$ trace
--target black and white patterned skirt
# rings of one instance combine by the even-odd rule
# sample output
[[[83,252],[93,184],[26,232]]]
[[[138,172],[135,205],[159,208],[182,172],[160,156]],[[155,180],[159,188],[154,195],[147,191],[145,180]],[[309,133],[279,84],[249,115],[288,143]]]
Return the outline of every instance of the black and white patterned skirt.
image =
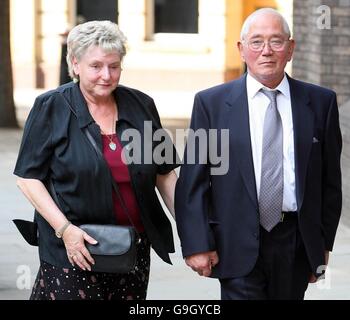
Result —
[[[34,284],[30,300],[134,300],[146,300],[149,277],[150,263],[150,244],[148,239],[145,234],[141,234],[141,242],[137,249],[137,268],[127,274],[103,273],[84,271],[78,268],[62,268],[54,266],[43,261],[41,262],[37,277]]]

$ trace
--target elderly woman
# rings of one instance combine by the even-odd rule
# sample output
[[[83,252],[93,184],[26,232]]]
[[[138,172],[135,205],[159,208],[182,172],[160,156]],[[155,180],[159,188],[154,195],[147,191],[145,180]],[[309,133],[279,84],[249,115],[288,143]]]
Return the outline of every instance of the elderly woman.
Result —
[[[162,163],[155,160],[160,141],[151,141],[153,159],[139,163],[125,161],[124,156],[128,142],[120,138],[129,128],[141,135],[139,150],[142,156],[144,147],[145,122],[151,123],[152,132],[162,127],[153,99],[138,90],[119,85],[122,59],[126,53],[124,36],[116,24],[109,21],[92,21],[77,26],[70,31],[67,42],[68,46],[67,60],[70,74],[74,81],[43,94],[37,98],[27,120],[14,173],[18,176],[18,186],[35,208],[35,218],[38,226],[40,267],[30,299],[146,299],[150,262],[150,245],[165,262],[170,263],[169,253],[174,251],[172,229],[155,192],[156,186],[169,210],[173,214],[174,190],[177,178],[174,169],[177,165],[175,160]],[[86,247],[86,243],[96,244],[95,239],[78,227],[84,223],[131,225],[112,187],[110,172],[117,183],[128,210],[130,217],[142,240],[137,253],[137,268],[126,274],[91,272],[91,265],[95,262]],[[93,148],[83,133],[85,127],[96,141],[106,161],[99,161]],[[49,192],[51,181],[56,194],[54,198]],[[171,143],[171,150],[176,158],[176,151]],[[65,100],[71,105],[75,114],[69,109]]]

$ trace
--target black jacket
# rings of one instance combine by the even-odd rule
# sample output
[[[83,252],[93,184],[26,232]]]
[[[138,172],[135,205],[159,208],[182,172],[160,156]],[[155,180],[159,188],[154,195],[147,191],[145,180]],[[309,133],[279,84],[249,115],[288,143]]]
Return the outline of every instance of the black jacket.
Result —
[[[70,221],[76,225],[87,223],[112,224],[116,222],[113,210],[111,177],[107,165],[97,157],[93,148],[81,129],[87,127],[102,152],[102,140],[99,127],[94,121],[90,114],[78,84],[71,82],[41,95],[37,98],[26,122],[22,141],[14,173],[21,177],[41,180],[47,187],[49,179],[52,179],[59,202],[59,206]],[[148,164],[144,161],[144,148],[151,147],[153,152],[159,141],[152,141],[150,134],[161,127],[160,119],[152,98],[141,92],[124,86],[119,86],[114,93],[118,107],[117,135],[125,147],[129,142],[133,152],[140,153],[141,164],[133,163],[128,165],[131,181],[140,210],[141,218],[148,236],[154,249],[163,260],[170,263],[169,253],[174,251],[173,237],[171,225],[162,208],[155,191],[156,178],[157,174],[166,174],[177,166],[177,155],[174,147],[171,143],[171,148],[173,156],[172,160],[162,164],[156,164],[152,157]],[[40,259],[54,265],[62,267],[71,267],[67,257],[63,241],[56,237],[52,228],[41,215],[36,212],[39,234],[39,249]],[[141,139],[127,141],[123,140],[122,136],[126,129],[134,129],[140,133]],[[74,116],[65,102],[62,93],[75,110],[77,117]],[[152,132],[148,132],[143,128],[151,128]],[[148,127],[144,125],[144,121],[148,121]]]

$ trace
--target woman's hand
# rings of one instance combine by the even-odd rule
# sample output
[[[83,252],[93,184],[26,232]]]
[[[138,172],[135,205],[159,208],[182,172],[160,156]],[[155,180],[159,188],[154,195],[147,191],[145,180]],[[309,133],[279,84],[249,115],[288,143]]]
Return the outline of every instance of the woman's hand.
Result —
[[[68,258],[73,267],[76,263],[83,271],[87,270],[91,271],[90,264],[95,264],[94,260],[91,256],[85,245],[85,241],[91,244],[97,244],[97,241],[91,237],[84,231],[78,227],[72,224],[70,224],[65,231],[62,238],[64,242],[66,249]]]

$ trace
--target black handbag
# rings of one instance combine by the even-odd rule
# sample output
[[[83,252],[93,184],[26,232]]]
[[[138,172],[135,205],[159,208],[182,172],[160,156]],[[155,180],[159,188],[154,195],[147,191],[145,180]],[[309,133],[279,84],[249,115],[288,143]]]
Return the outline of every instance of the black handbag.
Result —
[[[79,227],[99,242],[95,246],[86,242],[86,246],[95,261],[95,265],[91,265],[91,270],[95,272],[123,273],[127,273],[135,269],[137,254],[137,247],[136,236],[134,227],[128,226],[109,225],[89,224],[79,225]]]

